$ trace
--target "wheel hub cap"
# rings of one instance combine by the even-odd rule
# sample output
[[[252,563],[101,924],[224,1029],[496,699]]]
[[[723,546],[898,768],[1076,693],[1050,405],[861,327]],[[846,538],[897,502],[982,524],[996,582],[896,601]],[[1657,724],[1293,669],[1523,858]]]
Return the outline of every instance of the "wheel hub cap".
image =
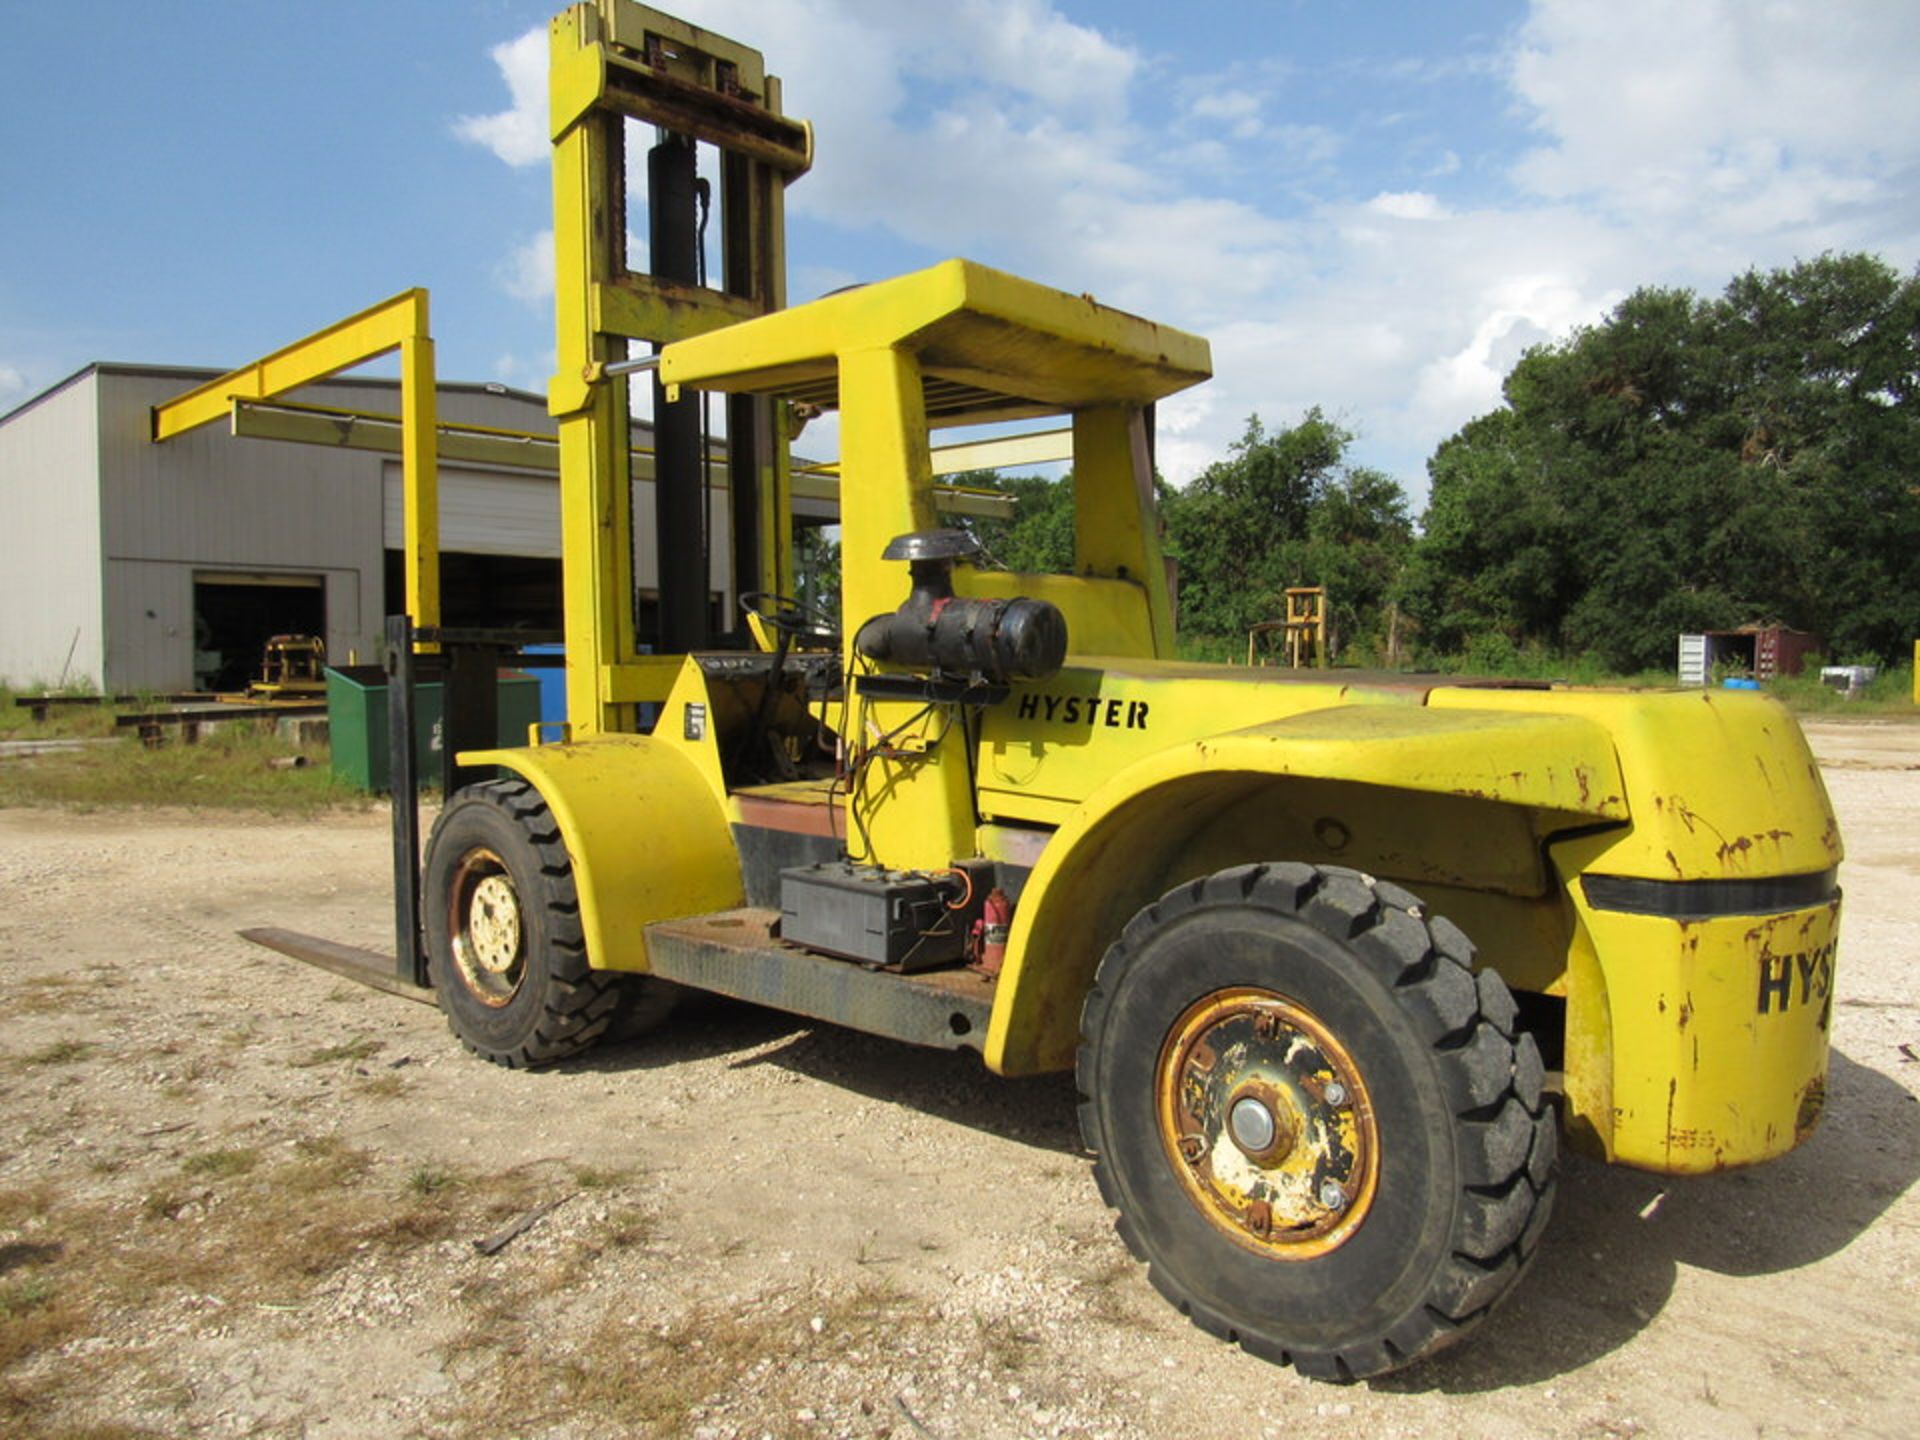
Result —
[[[1258,1099],[1247,1097],[1235,1102],[1230,1113],[1230,1126],[1234,1142],[1249,1155],[1270,1151],[1278,1138],[1278,1124],[1271,1110]]]
[[[525,971],[525,938],[520,898],[502,858],[491,850],[478,846],[461,858],[450,887],[448,923],[452,954],[460,978],[470,993],[491,1008],[506,1006],[516,994]]]
[[[492,974],[505,974],[519,954],[520,922],[517,898],[511,885],[504,876],[494,875],[484,879],[475,888],[469,910],[469,932],[476,964]]]
[[[1360,1226],[1370,1206],[1378,1170],[1378,1136],[1361,1074],[1347,1051],[1324,1025],[1301,1005],[1271,991],[1246,988],[1215,992],[1192,1005],[1172,1026],[1157,1065],[1158,1113],[1165,1148],[1187,1195],[1209,1221],[1244,1246],[1274,1258],[1307,1259],[1337,1247]]]

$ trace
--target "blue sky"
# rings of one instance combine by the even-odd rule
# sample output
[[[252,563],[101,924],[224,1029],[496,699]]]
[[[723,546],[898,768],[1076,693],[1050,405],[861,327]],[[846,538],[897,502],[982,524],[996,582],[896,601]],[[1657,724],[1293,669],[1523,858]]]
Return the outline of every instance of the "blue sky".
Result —
[[[1180,480],[1222,455],[1251,412],[1282,425],[1317,403],[1358,433],[1355,458],[1390,471],[1420,500],[1433,445],[1498,400],[1500,378],[1525,347],[1596,319],[1638,284],[1719,288],[1734,272],[1836,249],[1872,249],[1907,270],[1920,258],[1920,6],[1886,0],[1667,0],[1210,4],[1020,0],[681,0],[664,8],[759,47],[786,81],[788,109],[816,123],[819,163],[788,192],[793,298],[963,254],[1208,335],[1217,379],[1162,408],[1161,464]],[[539,106],[548,0],[331,0],[323,6],[101,0],[85,6],[0,4],[0,410],[94,359],[232,366],[410,284],[430,287],[442,377],[541,386],[551,366],[546,179]]]

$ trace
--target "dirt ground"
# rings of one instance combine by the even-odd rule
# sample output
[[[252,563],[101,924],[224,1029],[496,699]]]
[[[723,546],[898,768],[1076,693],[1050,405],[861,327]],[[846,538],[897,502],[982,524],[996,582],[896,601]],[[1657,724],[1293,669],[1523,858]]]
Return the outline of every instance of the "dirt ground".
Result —
[[[996,1081],[971,1056],[928,1053],[715,1000],[689,1004],[665,1031],[545,1074],[507,1074],[464,1055],[435,1010],[343,982],[238,941],[238,927],[275,924],[378,948],[390,946],[385,820],[376,812],[280,822],[166,812],[0,812],[0,1432],[22,1435],[551,1436],[1235,1437],[1913,1435],[1920,1402],[1920,969],[1920,726],[1821,722],[1810,727],[1850,848],[1829,1110],[1821,1130],[1794,1156],[1754,1171],[1680,1183],[1570,1160],[1539,1263],[1472,1343],[1387,1380],[1345,1388],[1314,1384],[1206,1338],[1157,1298],[1116,1239],[1077,1142],[1070,1080]],[[548,1206],[531,1227],[489,1258],[472,1243]]]

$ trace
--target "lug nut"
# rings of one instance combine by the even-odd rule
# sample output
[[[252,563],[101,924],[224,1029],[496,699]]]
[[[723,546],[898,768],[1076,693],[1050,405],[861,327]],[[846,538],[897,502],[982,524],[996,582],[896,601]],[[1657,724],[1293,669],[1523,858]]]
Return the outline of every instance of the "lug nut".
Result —
[[[1329,1180],[1323,1183],[1319,1192],[1319,1199],[1323,1207],[1329,1210],[1338,1210],[1344,1208],[1347,1202],[1346,1193],[1337,1182]]]
[[[1323,1098],[1326,1103],[1336,1107],[1343,1106],[1347,1100],[1347,1092],[1343,1084],[1337,1080],[1332,1080],[1326,1085],[1323,1091]]]

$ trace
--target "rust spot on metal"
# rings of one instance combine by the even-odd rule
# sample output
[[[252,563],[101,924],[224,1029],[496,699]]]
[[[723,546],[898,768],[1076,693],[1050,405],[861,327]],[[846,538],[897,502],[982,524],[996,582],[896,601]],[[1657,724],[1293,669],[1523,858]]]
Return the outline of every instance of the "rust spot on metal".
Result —
[[[1673,1121],[1677,1094],[1678,1077],[1669,1077],[1665,1130],[1665,1146],[1669,1168],[1671,1165],[1671,1155],[1676,1139]]]
[[[1665,852],[1665,858],[1672,869],[1677,878],[1685,879],[1685,871],[1678,861],[1673,851],[1670,849]]]
[[[1821,838],[1821,842],[1829,857],[1836,860],[1840,858],[1842,850],[1836,817],[1830,814]]]
[[[1801,1093],[1795,1121],[1796,1143],[1805,1141],[1816,1127],[1824,1110],[1825,1100],[1825,1076],[1816,1076],[1808,1082]]]
[[[1688,996],[1681,1004],[1677,1013],[1677,1028],[1683,1032],[1687,1029],[1695,1009],[1689,992]],[[1698,1067],[1697,1042],[1696,1037],[1695,1046],[1696,1050],[1694,1067]]]
[[[1248,1229],[1255,1235],[1264,1238],[1272,1231],[1272,1211],[1268,1201],[1256,1201],[1248,1208],[1245,1218]]]

